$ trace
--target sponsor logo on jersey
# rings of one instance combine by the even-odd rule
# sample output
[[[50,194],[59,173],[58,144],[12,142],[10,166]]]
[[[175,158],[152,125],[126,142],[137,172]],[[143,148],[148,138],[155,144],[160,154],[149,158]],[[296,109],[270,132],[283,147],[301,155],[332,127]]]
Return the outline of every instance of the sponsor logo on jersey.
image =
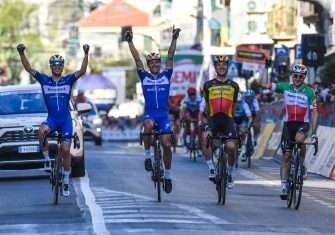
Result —
[[[57,86],[53,86],[43,85],[43,90],[45,94],[56,94],[60,93],[65,94],[70,94],[70,87],[69,85]]]

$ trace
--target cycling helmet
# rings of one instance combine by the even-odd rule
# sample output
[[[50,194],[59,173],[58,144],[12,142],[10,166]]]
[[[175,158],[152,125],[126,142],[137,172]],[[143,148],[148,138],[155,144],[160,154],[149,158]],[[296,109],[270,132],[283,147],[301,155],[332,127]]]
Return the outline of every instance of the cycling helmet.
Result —
[[[154,52],[150,52],[146,57],[147,62],[151,61],[152,60],[157,60],[161,61],[161,56],[158,54]]]
[[[243,95],[240,93],[238,93],[237,103],[238,102],[242,102],[243,98]]]
[[[230,59],[226,56],[220,55],[222,56],[214,56],[213,60],[214,64],[215,65],[220,62],[224,62],[228,64],[229,60]]]
[[[296,73],[305,75],[307,74],[307,70],[306,66],[305,66],[301,64],[294,64],[292,67],[292,73]]]
[[[58,65],[63,66],[64,64],[64,60],[62,56],[58,55],[54,55],[50,57],[49,62],[50,66],[53,66]]]
[[[196,94],[196,89],[193,87],[189,87],[187,91],[188,95]]]
[[[252,98],[253,100],[255,96],[255,92],[252,90],[247,90],[245,94],[245,97],[252,100]]]

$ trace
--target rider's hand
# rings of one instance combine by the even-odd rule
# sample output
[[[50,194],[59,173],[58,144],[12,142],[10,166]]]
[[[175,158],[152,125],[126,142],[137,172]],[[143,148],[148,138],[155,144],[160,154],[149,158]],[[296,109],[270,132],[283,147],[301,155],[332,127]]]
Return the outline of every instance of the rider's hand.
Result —
[[[84,44],[86,45],[83,45],[83,49],[86,55],[87,54],[88,54],[90,47],[88,44]]]
[[[317,143],[318,140],[318,137],[316,133],[316,129],[315,131],[313,128],[311,136],[313,140],[314,139]]]
[[[267,57],[265,60],[265,68],[267,69],[271,67],[272,63],[272,58],[271,57]]]
[[[179,32],[182,30],[180,28],[176,28],[176,30],[174,24],[172,30],[173,36],[173,40],[176,40],[179,36]]]
[[[125,35],[127,42],[132,42],[133,38],[133,33],[131,28],[130,30],[125,33]]]
[[[24,44],[19,44],[17,47],[17,49],[20,55],[24,54],[25,47]]]

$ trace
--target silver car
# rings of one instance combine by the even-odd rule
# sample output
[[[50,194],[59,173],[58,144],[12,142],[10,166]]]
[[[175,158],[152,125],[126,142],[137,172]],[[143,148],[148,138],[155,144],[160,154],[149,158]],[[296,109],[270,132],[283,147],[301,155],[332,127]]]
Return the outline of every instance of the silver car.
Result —
[[[48,115],[41,88],[39,84],[19,86],[19,85],[0,87],[0,169],[18,169],[41,168],[43,167],[44,158],[41,152],[38,140],[38,130],[41,123],[45,120]],[[73,144],[71,146],[71,154],[72,158],[71,173],[73,177],[85,176],[84,146],[83,135],[83,127],[81,115],[91,110],[91,105],[86,103],[82,103],[75,108],[72,102],[70,102],[70,108],[73,124],[73,133],[77,133],[80,143],[79,149],[74,149]],[[49,150],[52,159],[55,154],[57,143],[55,140],[49,140]]]

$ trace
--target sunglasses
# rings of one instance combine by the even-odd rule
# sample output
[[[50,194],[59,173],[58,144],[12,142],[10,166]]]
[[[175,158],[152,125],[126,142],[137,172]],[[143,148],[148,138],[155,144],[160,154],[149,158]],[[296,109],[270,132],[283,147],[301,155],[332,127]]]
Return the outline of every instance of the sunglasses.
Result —
[[[304,79],[305,77],[305,75],[301,74],[293,74],[293,78],[295,78]]]

